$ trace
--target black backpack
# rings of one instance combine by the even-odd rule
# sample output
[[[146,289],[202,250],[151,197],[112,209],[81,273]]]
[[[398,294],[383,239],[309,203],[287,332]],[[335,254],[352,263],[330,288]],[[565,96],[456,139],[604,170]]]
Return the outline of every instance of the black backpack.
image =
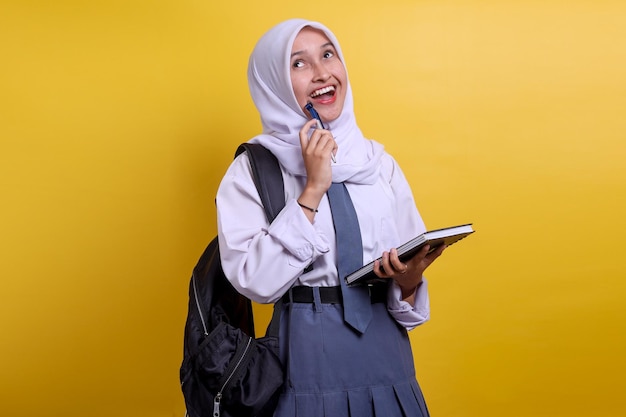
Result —
[[[273,413],[283,381],[283,369],[278,354],[278,335],[280,302],[274,305],[274,313],[265,337],[256,340],[255,336],[251,301],[236,291],[225,276],[221,267],[217,236],[208,245],[193,270],[189,290],[188,314],[184,334],[184,353],[180,373],[181,386],[187,410],[187,415],[191,417],[224,417],[269,416]],[[273,220],[285,204],[283,179],[278,162],[273,154],[261,145],[243,143],[237,150],[235,156],[247,151],[255,183],[269,221]]]

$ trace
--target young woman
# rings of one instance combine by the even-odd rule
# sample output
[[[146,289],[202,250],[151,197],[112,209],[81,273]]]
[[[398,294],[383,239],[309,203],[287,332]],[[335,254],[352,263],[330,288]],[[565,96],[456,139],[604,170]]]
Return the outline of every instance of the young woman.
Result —
[[[280,330],[281,356],[286,368],[286,380],[274,416],[322,417],[375,416],[381,417],[427,416],[428,412],[415,376],[412,354],[407,332],[429,319],[429,302],[424,270],[443,252],[443,247],[429,254],[426,247],[407,263],[399,261],[395,247],[425,231],[409,186],[399,166],[379,143],[365,138],[356,124],[351,89],[339,43],[330,30],[320,23],[295,19],[283,22],[272,28],[260,39],[250,57],[248,75],[251,95],[261,117],[263,133],[250,140],[271,149],[280,162],[285,184],[286,205],[274,221],[268,225],[251,173],[246,154],[241,155],[231,164],[220,185],[217,196],[219,242],[224,271],[236,289],[256,302],[269,303],[284,299]],[[342,261],[341,249],[354,243],[338,245],[335,235],[340,226],[328,200],[332,183],[346,188],[355,211],[362,243],[358,263],[367,263],[382,256],[382,262],[376,262],[374,271],[385,283],[354,291],[366,291],[367,317],[359,324],[349,323],[348,316],[352,308],[343,297],[352,290],[341,289],[338,262]],[[320,128],[306,107],[309,102],[315,107],[325,128]]]

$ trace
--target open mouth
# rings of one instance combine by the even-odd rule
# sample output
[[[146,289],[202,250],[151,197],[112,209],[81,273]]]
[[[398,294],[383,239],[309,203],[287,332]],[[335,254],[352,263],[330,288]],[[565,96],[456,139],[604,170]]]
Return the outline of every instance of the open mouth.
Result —
[[[316,99],[314,98],[322,99],[327,98],[325,99],[332,98],[335,94],[335,86],[330,85],[332,86],[326,86],[317,90],[316,90],[310,94],[310,97]]]

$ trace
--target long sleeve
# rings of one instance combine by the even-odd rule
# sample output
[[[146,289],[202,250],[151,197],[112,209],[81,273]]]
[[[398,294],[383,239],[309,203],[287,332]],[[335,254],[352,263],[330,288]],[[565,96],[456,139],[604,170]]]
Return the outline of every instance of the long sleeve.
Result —
[[[248,159],[246,154],[242,154],[230,166],[219,187],[216,200],[218,212],[218,234],[223,268],[226,275],[237,290],[253,300],[262,303],[274,302],[292,286],[306,267],[322,254],[329,251],[328,238],[310,223],[294,199],[288,199],[284,208],[270,226],[266,220],[261,201],[253,181]]]

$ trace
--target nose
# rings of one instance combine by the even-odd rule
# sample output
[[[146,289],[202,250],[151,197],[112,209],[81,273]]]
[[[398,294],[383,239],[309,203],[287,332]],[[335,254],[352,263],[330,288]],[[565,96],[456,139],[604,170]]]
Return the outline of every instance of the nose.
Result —
[[[330,77],[330,72],[326,66],[323,62],[318,62],[313,65],[313,81],[325,81],[329,79]]]

